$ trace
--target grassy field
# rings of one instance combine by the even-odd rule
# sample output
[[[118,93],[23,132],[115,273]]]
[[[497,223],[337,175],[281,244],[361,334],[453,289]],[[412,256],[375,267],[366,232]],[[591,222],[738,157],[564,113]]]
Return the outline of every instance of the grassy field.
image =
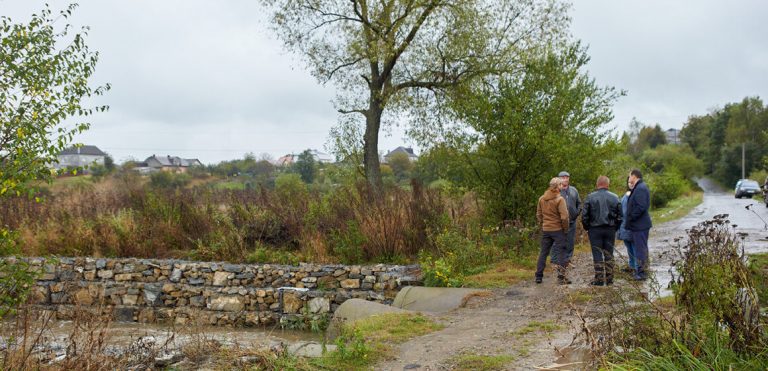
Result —
[[[678,198],[672,201],[665,207],[651,210],[651,217],[654,223],[655,224],[662,223],[681,218],[689,213],[703,201],[703,192],[699,191],[693,191]]]

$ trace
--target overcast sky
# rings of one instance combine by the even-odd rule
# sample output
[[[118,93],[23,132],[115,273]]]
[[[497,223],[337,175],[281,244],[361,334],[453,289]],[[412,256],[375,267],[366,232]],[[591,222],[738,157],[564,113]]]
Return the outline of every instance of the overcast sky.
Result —
[[[331,86],[323,87],[313,79],[296,56],[284,52],[280,43],[274,39],[256,1],[145,0],[82,0],[70,23],[92,27],[86,43],[101,54],[93,83],[111,82],[113,88],[100,102],[110,105],[110,111],[91,117],[92,127],[76,141],[96,145],[122,161],[130,157],[142,159],[153,154],[198,158],[206,164],[241,157],[247,152],[267,153],[275,157],[313,147],[322,151],[330,129],[338,117],[330,102],[335,93]],[[609,125],[623,131],[633,116],[645,123],[658,123],[664,128],[680,128],[690,114],[706,114],[710,109],[751,96],[768,97],[768,0],[706,0],[666,1],[579,0],[572,6],[572,35],[588,46],[592,60],[587,69],[599,84],[613,86],[628,92],[614,107],[615,120]],[[20,22],[41,9],[45,0],[0,0],[0,13]],[[409,142],[398,128],[389,136],[382,134],[380,149],[386,151]],[[48,0],[54,9],[64,8],[68,2]]]

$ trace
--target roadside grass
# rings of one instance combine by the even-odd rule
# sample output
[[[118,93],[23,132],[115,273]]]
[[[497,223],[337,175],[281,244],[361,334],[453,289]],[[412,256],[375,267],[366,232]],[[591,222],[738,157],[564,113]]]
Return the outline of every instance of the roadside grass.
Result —
[[[765,303],[768,298],[768,253],[764,253],[760,254],[749,255],[749,272],[753,283],[757,291],[760,302]]]
[[[453,370],[478,370],[482,371],[503,370],[507,364],[511,363],[515,358],[510,355],[483,355],[464,353],[452,358],[450,362],[454,366]]]
[[[333,370],[356,370],[369,367],[381,360],[391,358],[395,350],[393,346],[404,342],[412,338],[420,336],[442,329],[442,325],[423,315],[417,314],[388,313],[359,320],[351,324],[344,326],[340,337],[336,340],[337,351],[326,353],[323,357],[309,361],[316,367]]]
[[[655,300],[654,299],[654,304],[658,306],[661,309],[665,311],[672,311],[675,307],[676,304],[674,295],[670,295],[666,296],[660,297]]]
[[[677,198],[669,202],[666,207],[651,210],[651,217],[655,225],[684,217],[703,201],[703,192],[699,191],[692,191]]]
[[[532,279],[535,272],[535,261],[531,258],[526,258],[519,261],[505,260],[498,262],[485,271],[465,277],[463,286],[473,288],[500,288],[507,287],[527,279]]]
[[[512,335],[520,336],[524,336],[533,333],[542,333],[549,334],[556,331],[561,329],[562,326],[551,321],[532,321],[516,331],[512,332]]]
[[[572,290],[568,292],[568,298],[569,302],[578,305],[583,305],[588,303],[594,299],[595,295],[594,289],[588,288],[578,289]]]

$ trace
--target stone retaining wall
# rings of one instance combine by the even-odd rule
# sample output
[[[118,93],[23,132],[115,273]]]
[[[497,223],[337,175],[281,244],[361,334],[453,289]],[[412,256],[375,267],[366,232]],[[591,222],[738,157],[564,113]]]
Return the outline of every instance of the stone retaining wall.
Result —
[[[319,316],[331,314],[341,303],[353,297],[389,304],[402,286],[417,284],[418,266],[355,266],[303,264],[296,266],[261,264],[236,264],[171,260],[125,259],[63,258],[50,261],[40,258],[23,259],[41,273],[31,295],[31,303],[56,310],[59,318],[69,319],[79,310],[99,311],[112,314],[117,321],[136,321],[144,323],[167,322],[182,324],[192,322],[215,325],[255,326],[272,324],[289,316]]]

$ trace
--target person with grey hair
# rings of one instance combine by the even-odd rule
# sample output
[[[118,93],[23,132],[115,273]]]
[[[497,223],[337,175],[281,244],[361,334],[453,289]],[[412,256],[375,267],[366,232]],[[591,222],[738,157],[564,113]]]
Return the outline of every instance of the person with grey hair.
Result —
[[[560,192],[566,203],[569,215],[569,227],[566,236],[566,246],[564,250],[564,256],[562,258],[555,256],[556,252],[553,252],[552,261],[562,261],[563,265],[567,268],[573,255],[575,244],[576,223],[581,209],[582,202],[581,202],[578,190],[574,186],[570,185],[570,174],[566,171],[562,171],[557,175],[561,180]]]
[[[542,231],[541,244],[541,248],[537,263],[537,269],[535,275],[535,281],[537,284],[542,283],[544,270],[547,258],[552,251],[552,263],[556,268],[558,279],[558,284],[570,284],[571,282],[566,278],[565,271],[564,262],[559,259],[565,259],[566,235],[570,223],[568,211],[565,200],[560,193],[560,188],[562,181],[560,178],[556,177],[550,180],[548,188],[538,201],[536,215],[538,227]]]

